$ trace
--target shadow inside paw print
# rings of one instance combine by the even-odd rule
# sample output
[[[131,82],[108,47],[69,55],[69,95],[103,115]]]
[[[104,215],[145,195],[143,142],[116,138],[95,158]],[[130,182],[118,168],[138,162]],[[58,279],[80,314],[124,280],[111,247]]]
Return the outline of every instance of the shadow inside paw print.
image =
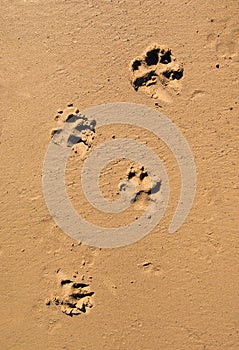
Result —
[[[92,297],[94,294],[94,292],[90,291],[88,284],[82,282],[78,282],[67,279],[62,279],[60,283],[60,288],[59,295],[53,297],[53,298],[46,301],[46,305],[50,305],[52,304],[60,307],[61,311],[67,315],[72,317],[72,316],[81,314],[86,312],[93,307]]]
[[[160,275],[162,273],[161,268],[162,267],[158,264],[153,263],[149,261],[145,261],[145,262],[138,264],[138,266],[142,271],[142,272],[151,274],[156,275]]]
[[[161,46],[154,44],[147,49],[142,56],[135,58],[130,64],[130,80],[135,91],[142,89],[149,97],[160,99],[166,102],[171,102],[171,96],[173,92],[178,94],[180,90],[180,85],[179,81],[183,78],[184,71],[182,65],[177,63],[175,58],[172,54],[171,49],[164,46]]]
[[[161,186],[161,181],[159,178],[158,180],[153,182],[150,178],[147,171],[144,167],[145,166],[130,166],[130,167],[127,172],[127,178],[133,183],[137,190],[136,191],[135,195],[131,200],[131,202],[135,202],[139,199],[144,196],[149,200],[151,200],[150,199],[149,195],[155,193],[159,191]]]
[[[74,108],[72,103],[66,109],[58,111],[58,115],[54,118],[57,122],[57,127],[51,130],[51,134],[52,140],[55,144],[64,145],[68,147],[75,147],[76,150],[78,144],[84,145],[85,150],[89,149],[93,142],[95,134],[95,128],[96,124],[95,120],[90,120],[85,116],[81,114],[78,108]]]

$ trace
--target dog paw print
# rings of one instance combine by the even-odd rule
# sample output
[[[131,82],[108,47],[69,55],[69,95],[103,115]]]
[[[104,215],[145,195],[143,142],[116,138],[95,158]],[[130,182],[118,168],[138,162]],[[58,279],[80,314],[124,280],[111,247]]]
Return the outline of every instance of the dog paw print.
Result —
[[[77,148],[81,147],[85,153],[91,146],[93,142],[95,134],[95,126],[96,124],[94,120],[89,120],[88,118],[81,114],[78,108],[74,108],[73,104],[68,104],[67,108],[63,110],[58,110],[58,114],[53,118],[56,120],[57,124],[56,128],[52,129],[51,134],[52,139],[54,143],[65,145],[68,147],[74,147],[75,153],[77,153]],[[64,127],[64,132],[62,131]]]
[[[135,164],[130,166],[127,170],[126,175],[126,180],[122,181],[119,185],[119,191],[125,191],[127,187],[129,187],[130,182],[132,184],[134,189],[131,193],[131,197],[130,200],[131,204],[134,203],[136,209],[145,209],[147,206],[149,201],[153,200],[150,195],[160,191],[161,185],[161,180],[158,176],[156,177],[150,177],[145,167],[140,165]]]
[[[143,91],[152,98],[159,99],[165,102],[171,102],[173,93],[179,94],[181,87],[180,81],[183,77],[184,70],[182,64],[177,63],[176,57],[172,55],[171,49],[165,46],[159,46],[157,43],[145,49],[147,50],[140,56],[131,61],[130,66],[130,80],[133,87],[136,91],[142,90]]]
[[[239,43],[239,24],[237,16],[231,16],[227,17],[223,17],[222,19],[210,19],[209,31],[206,36],[207,42],[207,46],[215,60],[212,67],[215,69],[223,68],[229,65],[238,63],[238,57],[239,49],[238,51]]]
[[[127,171],[127,179],[133,183],[137,190],[134,200],[135,202],[141,194],[151,195],[150,194],[158,192],[160,189],[161,184],[161,180],[159,179],[153,179],[155,180],[150,179],[149,175],[146,169],[142,166],[136,165],[131,165]]]
[[[71,317],[77,315],[84,313],[87,313],[89,309],[93,308],[93,298],[94,292],[91,291],[88,284],[81,281],[79,282],[68,279],[62,279],[59,288],[59,292],[51,298],[46,300],[46,305],[53,305],[58,306],[63,313]]]

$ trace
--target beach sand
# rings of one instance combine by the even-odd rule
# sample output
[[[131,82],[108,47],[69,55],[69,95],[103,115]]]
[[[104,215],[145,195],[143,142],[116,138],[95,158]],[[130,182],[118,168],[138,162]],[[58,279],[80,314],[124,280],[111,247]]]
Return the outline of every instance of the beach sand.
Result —
[[[0,346],[1,350],[99,350],[185,350],[239,350],[238,317],[238,221],[237,217],[238,179],[236,168],[238,145],[238,53],[239,41],[238,2],[233,0],[222,1],[188,0],[183,1],[59,0],[0,0],[0,38],[1,42],[0,65],[0,189],[1,193],[0,250],[1,263],[0,302],[1,327]],[[140,169],[133,163],[135,180],[140,193],[130,209],[122,214],[109,215],[98,211],[89,204],[82,193],[79,172],[84,160],[95,146],[113,138],[124,137],[142,140],[160,156],[168,173],[170,184],[170,198],[166,212],[158,225],[146,236],[133,244],[117,248],[103,249],[82,244],[69,237],[57,225],[48,211],[42,188],[42,168],[52,129],[58,128],[63,111],[67,116],[74,107],[82,111],[89,107],[111,102],[130,102],[150,107],[168,117],[182,133],[193,153],[197,174],[196,194],[191,211],[182,226],[172,235],[167,232],[179,199],[181,182],[178,164],[168,147],[147,130],[140,130],[133,126],[114,126],[97,128],[91,145],[80,144],[78,150],[72,152],[66,171],[66,181],[68,192],[76,208],[87,220],[105,227],[117,227],[128,224],[146,209],[150,186],[146,179],[140,180]],[[100,187],[106,199],[117,199],[117,185],[125,177],[132,162],[122,160],[111,163],[103,169],[100,179]],[[171,53],[158,62],[152,62],[147,55],[152,48]],[[148,74],[154,64],[158,65],[153,79]]]

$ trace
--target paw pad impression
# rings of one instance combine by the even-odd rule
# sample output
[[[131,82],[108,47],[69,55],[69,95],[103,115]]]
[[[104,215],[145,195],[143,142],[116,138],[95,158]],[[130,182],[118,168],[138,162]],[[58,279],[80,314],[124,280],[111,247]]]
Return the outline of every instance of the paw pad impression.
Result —
[[[171,49],[165,46],[154,44],[147,48],[145,52],[140,56],[132,60],[130,64],[130,81],[135,91],[141,90],[151,97],[157,99],[167,102],[171,102],[173,93],[179,94],[181,87],[180,81],[183,77],[184,70],[182,64],[177,63],[176,57],[172,53]]]
[[[94,294],[89,288],[89,284],[85,283],[81,281],[79,282],[73,281],[69,279],[62,279],[60,283],[59,293],[58,293],[51,298],[46,300],[46,305],[54,305],[59,307],[63,313],[69,316],[80,315],[78,314],[87,313],[87,311],[93,307],[93,302],[92,298]]]

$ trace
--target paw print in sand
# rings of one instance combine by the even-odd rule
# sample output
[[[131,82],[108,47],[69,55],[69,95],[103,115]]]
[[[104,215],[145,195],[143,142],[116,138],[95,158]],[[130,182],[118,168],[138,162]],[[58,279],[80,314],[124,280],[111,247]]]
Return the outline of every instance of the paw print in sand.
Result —
[[[171,49],[164,46],[160,46],[155,44],[146,49],[142,56],[136,57],[130,64],[130,80],[133,87],[136,91],[140,90],[143,91],[152,98],[159,99],[165,102],[171,102],[173,94],[179,94],[181,86],[180,81],[183,76],[183,69],[182,64],[177,63],[176,58],[172,54]]]
[[[136,189],[136,190],[135,194],[131,200],[131,203],[138,203],[140,207],[144,207],[144,210],[147,206],[147,202],[150,201],[150,194],[160,191],[161,184],[161,180],[159,179],[152,181],[149,176],[147,170],[142,166],[134,164],[130,166],[127,170],[127,180],[132,182]],[[137,205],[136,208],[138,207]]]
[[[90,291],[88,284],[82,282],[78,282],[67,279],[61,279],[59,293],[51,298],[46,300],[46,305],[54,305],[60,307],[61,311],[65,314],[72,317],[72,316],[77,315],[84,313],[88,313],[86,312],[93,307],[93,302],[92,297],[94,294],[94,292]]]
[[[54,118],[57,124],[55,128],[51,130],[51,136],[54,143],[67,145],[67,147],[72,147],[75,153],[80,153],[83,160],[88,150],[89,150],[92,146],[95,135],[95,120],[88,120],[88,118],[81,114],[78,108],[74,108],[73,104],[71,103],[63,110],[58,110],[58,114]],[[64,133],[62,132],[64,127]]]

